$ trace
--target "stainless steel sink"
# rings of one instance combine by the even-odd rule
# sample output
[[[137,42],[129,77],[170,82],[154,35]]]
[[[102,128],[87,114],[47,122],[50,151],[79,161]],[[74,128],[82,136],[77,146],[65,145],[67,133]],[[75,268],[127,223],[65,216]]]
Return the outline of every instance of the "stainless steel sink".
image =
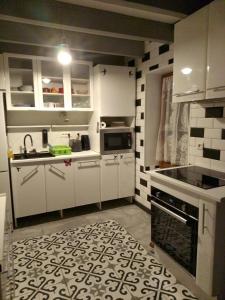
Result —
[[[18,160],[31,159],[40,158],[55,157],[49,152],[31,152],[33,153],[29,153],[23,154],[25,153],[14,154],[14,160]]]

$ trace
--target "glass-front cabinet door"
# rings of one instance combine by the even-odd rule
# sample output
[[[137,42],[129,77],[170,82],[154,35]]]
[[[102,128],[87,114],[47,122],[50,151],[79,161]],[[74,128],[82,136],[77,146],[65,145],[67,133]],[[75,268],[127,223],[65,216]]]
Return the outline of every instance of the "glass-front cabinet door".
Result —
[[[71,89],[71,109],[74,110],[91,110],[92,108],[92,64],[87,62],[73,62],[70,67]]]
[[[64,70],[63,66],[59,64],[56,60],[42,59],[38,59],[38,63],[39,77],[38,81],[39,83],[39,91],[40,107],[45,110],[60,110],[65,109],[65,81]]]
[[[11,55],[4,55],[5,63],[6,83],[7,105],[7,110],[33,110],[37,109],[38,105],[38,99],[37,76],[37,69],[36,60],[30,56],[18,55],[15,56]]]

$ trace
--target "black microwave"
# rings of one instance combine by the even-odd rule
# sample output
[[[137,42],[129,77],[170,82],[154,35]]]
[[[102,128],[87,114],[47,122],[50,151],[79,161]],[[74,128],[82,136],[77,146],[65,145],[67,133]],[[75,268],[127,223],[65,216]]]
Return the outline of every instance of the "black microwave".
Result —
[[[107,154],[122,153],[133,152],[134,150],[134,130],[131,128],[108,128],[106,129],[101,129],[100,132],[100,140],[101,154]]]

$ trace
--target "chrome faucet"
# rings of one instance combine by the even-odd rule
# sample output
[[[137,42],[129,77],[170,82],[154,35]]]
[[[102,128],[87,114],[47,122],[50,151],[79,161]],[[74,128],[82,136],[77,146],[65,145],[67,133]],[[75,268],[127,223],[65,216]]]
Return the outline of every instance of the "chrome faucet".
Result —
[[[28,136],[30,139],[31,145],[33,148],[33,140],[31,135],[30,134],[26,134],[24,137],[24,154],[26,155],[27,154],[26,139]]]

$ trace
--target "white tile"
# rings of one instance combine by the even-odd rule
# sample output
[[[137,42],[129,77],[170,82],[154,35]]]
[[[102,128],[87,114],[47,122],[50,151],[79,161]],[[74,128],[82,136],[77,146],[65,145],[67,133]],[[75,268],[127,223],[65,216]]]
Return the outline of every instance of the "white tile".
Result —
[[[221,161],[225,161],[225,151],[221,151],[220,154],[220,159]]]
[[[211,118],[198,118],[197,123],[197,127],[212,128],[213,128],[213,119]]]
[[[189,155],[188,162],[190,164],[196,165],[195,164],[196,160],[196,156]]]
[[[224,161],[212,160],[211,165],[211,167],[212,169],[220,171],[225,172],[225,163]]]
[[[216,129],[206,128],[204,133],[204,137],[209,138],[220,139],[221,137],[221,129]]]
[[[190,118],[190,127],[197,127],[197,122],[198,118]]]
[[[224,128],[225,130],[225,118],[220,118],[216,119],[215,117],[213,127],[216,128]]]
[[[201,166],[203,167],[210,168],[211,166],[211,160],[207,158],[202,157],[198,157],[195,161],[195,165]]]
[[[189,140],[189,146],[194,147],[196,146],[196,138],[194,137],[190,137]]]
[[[225,140],[215,139],[213,139],[212,142],[212,148],[215,149],[221,150],[225,150]]]
[[[196,147],[190,147],[189,149],[189,153],[191,156],[195,156],[202,157],[203,155],[203,150],[200,150]]]
[[[191,109],[190,112],[190,117],[195,118],[201,118],[205,117],[205,109],[203,108],[197,108],[195,109]]]

